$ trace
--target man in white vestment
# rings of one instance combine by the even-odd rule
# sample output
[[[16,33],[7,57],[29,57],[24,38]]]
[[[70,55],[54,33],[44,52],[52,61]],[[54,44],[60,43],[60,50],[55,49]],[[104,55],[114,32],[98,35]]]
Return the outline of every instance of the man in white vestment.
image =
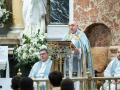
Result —
[[[65,60],[65,74],[66,74],[65,76],[73,77],[77,77],[82,76],[80,77],[84,77],[88,74],[85,72],[88,72],[88,70],[92,77],[93,75],[94,77],[94,73],[92,61],[92,57],[90,49],[90,44],[88,39],[84,32],[79,29],[78,26],[77,21],[75,20],[71,20],[69,23],[69,32],[65,35],[64,40],[69,41],[71,41],[74,46],[75,46],[75,50],[72,52],[74,53],[69,56],[71,57],[67,59],[69,60]],[[78,85],[80,84],[75,84],[77,88],[74,89],[76,90],[80,90],[77,85]],[[80,82],[76,82],[74,83],[78,83]]]
[[[39,29],[41,32],[45,32],[45,26],[46,28],[45,24],[46,26],[45,21],[46,10],[47,0],[23,0],[23,18],[25,26],[25,28],[23,34],[27,35],[27,36],[31,37],[32,34],[36,34],[38,31]]]
[[[94,75],[92,62],[92,58],[91,54],[89,41],[87,37],[84,32],[79,29],[78,30],[78,25],[76,21],[77,20],[72,20],[74,21],[70,21],[69,24],[69,28],[70,28],[69,32],[65,35],[64,40],[69,41],[73,42],[72,43],[75,47],[74,53],[72,59],[73,59],[72,64],[73,62],[72,69],[72,76],[85,76],[86,72],[89,71],[91,75],[95,76]],[[83,65],[84,63],[84,67]]]
[[[117,52],[117,56],[112,58],[112,60],[108,65],[104,72],[104,77],[120,77],[120,47],[118,47]],[[115,88],[115,84],[117,83],[117,90],[119,90],[120,90],[120,80],[119,80],[116,82],[114,81],[116,80],[111,80],[110,87],[111,89],[110,90],[116,90]],[[109,85],[108,81],[106,81],[104,85],[104,90],[109,90],[109,88],[108,84]],[[102,86],[101,89],[102,90]]]
[[[47,49],[41,49],[39,52],[40,57],[40,61],[36,62],[33,66],[30,72],[29,77],[34,78],[32,79],[37,78],[48,78],[48,76],[51,70],[52,64],[52,59],[51,61],[48,57],[48,53]],[[41,82],[40,89],[41,90],[45,90],[46,88],[45,89],[46,86],[44,81],[42,84]],[[34,85],[35,87],[38,85]]]

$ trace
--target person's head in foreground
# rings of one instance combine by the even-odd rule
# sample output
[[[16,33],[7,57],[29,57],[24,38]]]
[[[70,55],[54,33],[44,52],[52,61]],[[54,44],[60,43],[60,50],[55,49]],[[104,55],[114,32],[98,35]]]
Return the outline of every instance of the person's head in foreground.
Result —
[[[34,90],[33,85],[33,80],[32,79],[28,77],[23,77],[25,78],[22,78],[20,85],[20,90]]]
[[[14,76],[11,81],[11,88],[14,90],[19,90],[20,88],[20,82],[22,78],[21,76]]]
[[[59,87],[61,83],[62,79],[62,73],[58,71],[54,71],[50,73],[48,77],[50,82],[52,85],[52,86],[57,87]]]
[[[70,79],[64,79],[61,83],[61,90],[74,90],[74,82]]]

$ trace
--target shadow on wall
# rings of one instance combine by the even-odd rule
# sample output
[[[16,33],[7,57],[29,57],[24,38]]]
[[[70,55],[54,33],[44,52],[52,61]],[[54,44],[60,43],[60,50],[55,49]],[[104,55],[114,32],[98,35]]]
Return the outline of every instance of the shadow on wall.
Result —
[[[112,39],[111,36],[111,31],[105,24],[99,23],[95,23],[93,24],[92,24],[86,28],[85,32],[90,42],[92,48],[93,47],[106,47],[110,46],[111,40]]]

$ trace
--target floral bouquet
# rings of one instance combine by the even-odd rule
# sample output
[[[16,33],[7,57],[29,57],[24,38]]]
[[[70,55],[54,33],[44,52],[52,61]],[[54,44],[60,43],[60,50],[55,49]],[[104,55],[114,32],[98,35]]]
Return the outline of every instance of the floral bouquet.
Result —
[[[39,57],[38,58],[38,53],[41,48],[47,48],[46,44],[47,42],[46,37],[43,32],[42,34],[39,30],[38,33],[37,33],[31,37],[29,37],[24,34],[23,35],[22,41],[23,45],[19,46],[14,49],[14,56],[18,62],[17,64],[17,68],[18,67],[20,68],[25,66],[28,65],[31,69],[31,67],[34,63],[38,61]]]
[[[5,0],[0,0],[0,26],[3,26],[7,21],[9,19],[10,13],[8,10],[6,10]]]

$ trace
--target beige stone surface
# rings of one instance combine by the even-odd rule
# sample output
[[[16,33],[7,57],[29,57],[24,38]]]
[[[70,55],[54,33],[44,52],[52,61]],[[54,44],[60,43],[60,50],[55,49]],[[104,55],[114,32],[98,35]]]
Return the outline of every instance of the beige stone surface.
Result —
[[[108,62],[108,47],[95,47],[91,49],[93,60],[93,64],[94,70],[95,70],[100,73],[102,73],[104,70]]]
[[[16,27],[23,27],[23,23],[22,10],[22,0],[12,0],[12,8],[13,22],[13,26]]]

